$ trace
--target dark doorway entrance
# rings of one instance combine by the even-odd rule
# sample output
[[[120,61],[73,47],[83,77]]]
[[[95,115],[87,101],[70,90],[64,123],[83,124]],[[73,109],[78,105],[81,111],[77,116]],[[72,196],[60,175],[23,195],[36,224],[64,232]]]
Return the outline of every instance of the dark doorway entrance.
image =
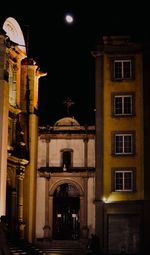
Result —
[[[79,193],[77,189],[73,185],[67,184],[63,184],[58,187],[54,193],[53,204],[53,238],[56,239],[66,240],[71,239],[78,239],[79,237],[79,231],[80,227],[79,220],[79,216],[80,202]]]

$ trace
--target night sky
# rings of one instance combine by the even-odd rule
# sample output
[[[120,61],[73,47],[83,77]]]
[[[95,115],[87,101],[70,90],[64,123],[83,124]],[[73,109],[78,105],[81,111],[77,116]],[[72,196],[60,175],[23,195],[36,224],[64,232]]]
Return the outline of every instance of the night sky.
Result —
[[[95,118],[95,72],[94,59],[91,53],[94,50],[99,37],[105,35],[115,35],[119,34],[126,35],[131,35],[134,39],[143,40],[150,40],[150,18],[149,7],[142,1],[137,1],[132,4],[133,1],[112,1],[108,0],[104,2],[97,0],[62,0],[38,1],[21,1],[17,3],[13,1],[4,3],[3,9],[1,8],[0,14],[1,28],[6,18],[11,16],[18,22],[24,34],[25,40],[28,46],[28,56],[34,59],[42,72],[47,72],[47,76],[40,79],[39,88],[39,125],[52,125],[60,118],[68,116],[67,110],[63,102],[69,97],[74,103],[70,109],[69,116],[73,116],[78,120],[80,124],[94,124]],[[64,17],[66,13],[72,13],[75,19],[73,25],[66,24]]]

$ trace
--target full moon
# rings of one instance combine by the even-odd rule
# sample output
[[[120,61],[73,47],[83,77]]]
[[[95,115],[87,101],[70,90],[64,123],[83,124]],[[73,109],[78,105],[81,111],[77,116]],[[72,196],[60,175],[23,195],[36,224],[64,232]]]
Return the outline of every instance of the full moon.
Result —
[[[68,24],[74,23],[73,22],[74,20],[72,15],[68,14],[66,16],[65,14],[65,19]]]

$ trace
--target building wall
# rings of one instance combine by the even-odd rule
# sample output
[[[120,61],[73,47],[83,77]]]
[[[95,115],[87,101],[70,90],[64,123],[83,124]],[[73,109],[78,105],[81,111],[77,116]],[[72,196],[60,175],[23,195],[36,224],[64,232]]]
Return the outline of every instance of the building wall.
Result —
[[[46,165],[46,141],[44,139],[40,139],[40,136],[38,136],[38,159],[37,157],[38,163],[37,161],[38,167],[45,167]]]
[[[33,59],[29,59],[26,53],[26,47],[24,37],[20,27],[16,20],[12,17],[8,17],[4,22],[3,26],[3,30],[0,36],[0,60],[1,64],[0,69],[0,118],[1,122],[0,131],[0,146],[1,150],[0,157],[0,216],[6,214],[11,231],[20,238],[28,240],[30,243],[34,239],[35,233],[36,181],[37,161],[38,115],[37,117],[38,103],[38,91],[39,77],[47,75],[40,71],[38,66]]]
[[[67,139],[69,140],[61,139],[51,139],[49,143],[49,166],[61,166],[61,150],[66,149],[72,149],[73,151],[73,167],[84,167],[84,141],[81,139]],[[42,167],[46,166],[46,142],[44,139],[40,139],[40,136],[38,139],[38,168],[44,166]],[[88,166],[91,167],[95,166],[95,143],[93,139],[92,139],[88,141]]]
[[[94,185],[95,181],[94,176],[88,177],[87,188],[87,190],[85,187],[84,174],[82,179],[80,172],[79,174],[70,174],[62,173],[58,174],[52,174],[50,179],[48,180],[38,175],[37,180],[37,194],[36,205],[37,203],[36,210],[36,231],[35,235],[36,239],[40,238],[44,238],[44,229],[47,225],[48,226],[50,230],[50,236],[48,236],[49,239],[53,238],[52,234],[53,228],[53,193],[57,187],[63,183],[69,183],[75,186],[79,191],[79,193],[81,188],[82,192],[83,192],[80,198],[80,217],[81,227],[85,226],[85,224],[87,224],[89,236],[90,236],[91,233],[95,233],[95,216],[94,193]],[[85,213],[85,206],[87,206],[87,210]],[[45,188],[48,183],[48,189]],[[87,200],[86,202],[85,194],[86,193]],[[86,222],[86,216],[87,218],[87,223]],[[47,180],[49,182],[46,184]],[[51,190],[53,190],[52,194]],[[87,235],[86,238],[88,237]]]
[[[9,110],[8,101],[8,84],[4,81],[2,82],[0,82],[0,124],[1,122],[0,129],[0,148],[1,146],[0,153],[0,215],[5,215],[6,211],[6,188],[7,170],[7,153],[8,135],[7,137],[8,131],[8,108]]]
[[[89,238],[92,233],[95,233],[95,208],[94,201],[93,201],[95,198],[95,182],[94,178],[90,178],[88,181],[88,195],[87,193],[88,201],[88,209],[87,207],[88,213],[88,218],[87,222],[88,220],[89,234]]]
[[[95,179],[93,169],[91,173],[88,168],[94,169],[95,165],[95,143],[94,134],[85,135],[85,133],[80,131],[84,128],[78,126],[78,132],[76,127],[70,126],[70,128],[65,126],[59,127],[59,132],[54,132],[55,127],[54,125],[53,131],[49,133],[49,132],[39,133],[38,142],[38,162],[37,185],[37,196],[36,219],[36,238],[45,238],[46,236],[49,238],[53,238],[53,204],[54,194],[55,190],[59,187],[59,185],[67,183],[74,186],[78,190],[80,203],[80,217],[81,237],[84,236],[85,225],[88,230],[87,234],[94,233],[95,231],[95,207],[94,203],[95,189]],[[71,171],[63,171],[62,158],[62,152],[65,150],[70,150],[72,155],[72,160]],[[41,199],[43,200],[42,204],[44,208],[43,207],[41,211]],[[59,166],[59,170],[54,170]],[[60,130],[62,128],[63,132],[62,134]],[[80,168],[82,169],[80,173]],[[88,237],[86,234],[86,238]]]
[[[97,201],[96,206],[96,233],[100,240],[100,246],[103,251],[108,254],[118,254],[122,252],[136,254],[141,252],[143,237],[143,217],[144,185],[144,146],[143,113],[144,111],[143,106],[144,102],[143,95],[143,52],[140,44],[132,43],[128,37],[113,37],[103,37],[93,55],[96,59],[96,183],[95,192]],[[133,103],[133,111],[131,116],[116,116],[113,111],[114,103],[113,99],[115,95],[132,95]],[[132,169],[134,182],[131,190],[114,189],[114,169]],[[133,76],[128,79],[113,79],[114,72],[112,61],[120,59],[128,59],[132,59],[133,68]],[[116,139],[114,135],[115,132],[132,134],[133,138],[133,151],[130,153],[114,153],[117,147],[114,147]]]
[[[36,208],[36,232],[35,234],[36,238],[43,238],[43,228],[45,224],[45,178],[37,178],[37,187],[41,187],[38,189],[37,188],[36,205],[37,205]],[[40,203],[38,202],[39,200],[40,202]]]
[[[103,178],[104,184],[104,196],[108,202],[112,201],[121,200],[134,200],[143,199],[144,194],[143,189],[143,140],[143,91],[142,68],[142,54],[135,54],[135,79],[130,81],[116,81],[118,82],[111,81],[110,56],[106,54],[104,58],[104,121],[104,174]],[[132,193],[120,193],[116,194],[111,192],[112,180],[111,176],[112,174],[112,168],[116,167],[132,167],[136,169],[136,192]],[[135,131],[135,155],[131,156],[112,156],[112,131]],[[135,97],[135,115],[130,117],[116,117],[112,116],[112,93],[121,93],[134,93]]]
[[[79,139],[53,139],[55,140],[51,140],[49,146],[50,147],[49,152],[49,165],[52,166],[61,166],[61,150],[66,149],[72,149],[73,151],[73,167],[83,167],[84,165],[84,145],[83,140]]]
[[[88,167],[93,167],[94,166],[95,168],[95,141],[91,139],[92,140],[88,140]]]

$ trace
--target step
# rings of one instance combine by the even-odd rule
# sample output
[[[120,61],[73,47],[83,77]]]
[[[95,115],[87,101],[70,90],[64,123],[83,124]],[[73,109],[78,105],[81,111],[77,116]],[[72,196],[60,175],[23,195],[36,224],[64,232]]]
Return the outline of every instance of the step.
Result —
[[[78,255],[82,255],[86,254],[85,251],[85,245],[84,245],[78,240],[50,240],[52,241],[46,240],[40,240],[42,241],[37,241],[36,240],[35,245],[41,249],[46,252],[47,255],[57,254],[67,254]]]

